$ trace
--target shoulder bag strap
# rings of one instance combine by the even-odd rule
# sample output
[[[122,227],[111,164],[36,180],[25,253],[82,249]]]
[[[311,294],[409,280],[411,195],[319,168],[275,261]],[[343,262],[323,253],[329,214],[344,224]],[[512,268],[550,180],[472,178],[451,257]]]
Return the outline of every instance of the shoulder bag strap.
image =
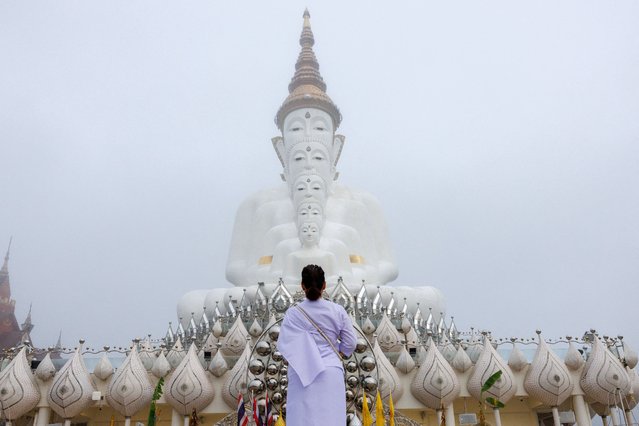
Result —
[[[297,305],[297,307],[299,310],[308,320],[317,330],[320,334],[329,344],[334,351],[341,360],[343,358],[332,342],[324,332],[315,322],[301,306]]]

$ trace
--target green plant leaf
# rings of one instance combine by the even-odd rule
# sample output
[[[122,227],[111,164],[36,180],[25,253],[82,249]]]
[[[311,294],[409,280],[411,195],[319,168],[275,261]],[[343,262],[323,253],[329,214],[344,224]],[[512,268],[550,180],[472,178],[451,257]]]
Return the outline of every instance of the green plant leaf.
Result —
[[[491,388],[501,377],[502,376],[502,372],[503,371],[499,370],[488,378],[484,384],[482,385],[481,392],[485,392]]]
[[[494,408],[503,408],[505,407],[504,403],[503,403],[497,399],[492,397],[488,397],[487,399],[486,397],[486,402]]]

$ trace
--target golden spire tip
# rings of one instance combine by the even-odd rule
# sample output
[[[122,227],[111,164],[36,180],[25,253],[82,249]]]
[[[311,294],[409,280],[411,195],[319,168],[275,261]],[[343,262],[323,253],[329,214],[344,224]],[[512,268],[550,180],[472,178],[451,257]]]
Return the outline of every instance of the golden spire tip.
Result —
[[[304,27],[306,28],[310,28],[310,14],[307,7],[306,7],[303,15],[304,21]]]

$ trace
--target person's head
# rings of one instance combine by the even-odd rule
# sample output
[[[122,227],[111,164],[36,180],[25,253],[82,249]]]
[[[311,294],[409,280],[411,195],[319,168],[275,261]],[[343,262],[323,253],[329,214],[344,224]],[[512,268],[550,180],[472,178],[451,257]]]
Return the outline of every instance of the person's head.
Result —
[[[306,298],[313,301],[319,299],[326,285],[324,272],[322,268],[319,266],[311,264],[303,268],[302,273],[302,287],[306,295]]]

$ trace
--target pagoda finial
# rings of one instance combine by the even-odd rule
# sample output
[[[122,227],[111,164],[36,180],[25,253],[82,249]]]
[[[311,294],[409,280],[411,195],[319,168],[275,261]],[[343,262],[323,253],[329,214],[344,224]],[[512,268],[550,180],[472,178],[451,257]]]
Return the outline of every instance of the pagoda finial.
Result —
[[[55,347],[56,350],[62,350],[62,343],[61,339],[62,335],[62,330],[60,330],[58,339],[57,340]]]
[[[306,8],[303,15],[304,22],[299,41],[301,48],[295,67],[295,73],[288,86],[289,94],[277,112],[275,120],[278,127],[282,130],[284,119],[289,112],[302,108],[317,108],[326,111],[333,119],[334,128],[337,129],[341,121],[341,112],[326,93],[326,85],[319,71],[319,64],[315,55],[313,48],[315,42],[310,23],[310,14]]]
[[[32,314],[31,316],[32,308],[32,303],[30,303],[29,310],[24,322],[21,325],[21,330],[24,334],[28,336],[31,331],[33,330],[34,326],[32,322]]]
[[[11,235],[10,239],[6,253],[4,259],[5,264],[7,264],[8,260],[9,260],[11,244],[12,244],[12,237]]]
[[[9,273],[8,268],[8,264],[10,253],[10,249],[12,240],[11,236],[4,260],[4,262],[0,271],[0,299],[5,300],[9,300],[11,296],[10,285]]]

